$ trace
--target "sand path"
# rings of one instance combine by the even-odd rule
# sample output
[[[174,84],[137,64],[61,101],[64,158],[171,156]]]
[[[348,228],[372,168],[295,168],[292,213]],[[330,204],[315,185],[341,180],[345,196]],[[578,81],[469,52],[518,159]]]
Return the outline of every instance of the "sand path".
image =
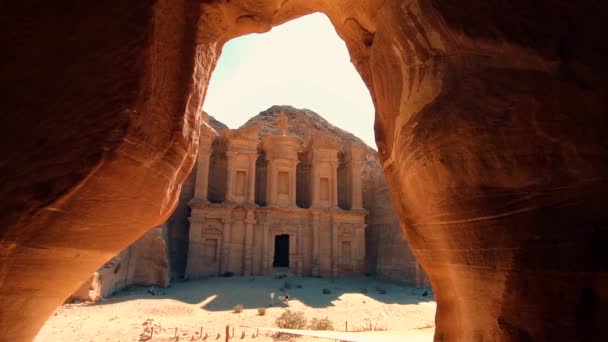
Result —
[[[240,327],[275,327],[274,320],[287,309],[304,312],[307,319],[328,317],[334,323],[334,329],[344,331],[347,321],[349,330],[387,329],[376,333],[384,336],[393,334],[399,342],[408,336],[417,341],[432,341],[436,303],[429,298],[420,296],[421,290],[380,282],[368,277],[336,279],[333,283],[330,279],[290,277],[286,279],[276,279],[272,277],[242,277],[224,278],[212,277],[207,279],[173,284],[170,288],[160,290],[157,296],[147,295],[147,288],[124,291],[98,304],[63,305],[49,319],[36,338],[36,342],[57,341],[140,341],[149,335],[150,327],[154,327],[154,337],[149,341],[175,341],[176,332],[180,341],[189,341],[199,338],[201,329],[208,336],[207,341],[215,341],[218,333],[223,336],[226,324],[234,328],[234,340],[253,341],[272,341],[271,332]],[[278,295],[283,295],[279,288],[290,287],[287,291],[292,299],[288,309],[277,303],[272,307],[267,307],[269,294],[272,290]],[[231,308],[240,303],[246,308],[242,313],[234,313]],[[313,337],[298,337],[297,341],[323,341]],[[259,306],[267,308],[265,316],[257,315]],[[331,294],[322,294],[323,288],[331,290]]]

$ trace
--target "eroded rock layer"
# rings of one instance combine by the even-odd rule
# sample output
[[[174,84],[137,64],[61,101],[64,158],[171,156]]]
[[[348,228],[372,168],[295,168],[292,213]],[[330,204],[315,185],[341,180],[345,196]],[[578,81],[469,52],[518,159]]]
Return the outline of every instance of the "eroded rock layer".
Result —
[[[96,302],[126,287],[135,286],[157,285],[165,288],[170,283],[166,233],[167,227],[163,225],[149,230],[139,239],[108,261],[89,278],[76,292],[71,295],[71,299]]]
[[[176,204],[181,185],[193,165],[198,141],[199,113],[206,87],[224,41],[242,34],[268,31],[272,26],[315,11],[326,13],[347,45],[352,61],[370,90],[376,107],[376,138],[387,181],[410,245],[432,280],[438,304],[435,340],[606,340],[608,309],[608,215],[603,204],[608,188],[608,103],[607,36],[603,33],[608,17],[608,4],[591,0],[538,2],[523,1],[385,0],[348,1],[294,0],[224,1],[158,0],[52,3],[25,1],[2,3],[0,26],[2,88],[0,150],[0,195],[1,257],[0,280],[0,335],[7,340],[31,340],[48,315],[92,272],[148,229],[165,221]]]

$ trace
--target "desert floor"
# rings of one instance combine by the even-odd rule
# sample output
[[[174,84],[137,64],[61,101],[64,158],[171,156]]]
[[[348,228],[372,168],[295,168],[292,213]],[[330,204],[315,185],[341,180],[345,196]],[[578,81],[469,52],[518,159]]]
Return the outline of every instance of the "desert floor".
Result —
[[[215,341],[219,333],[219,341],[224,341],[225,328],[228,324],[235,334],[230,340],[273,341],[272,332],[255,328],[266,327],[276,327],[274,322],[285,310],[302,311],[307,319],[329,317],[336,331],[344,331],[348,323],[348,331],[377,330],[381,331],[366,333],[370,341],[381,340],[372,336],[392,336],[394,341],[432,341],[436,306],[431,296],[422,297],[422,290],[381,282],[368,277],[335,279],[296,277],[279,279],[269,277],[211,277],[207,279],[172,284],[168,289],[159,289],[156,297],[147,293],[148,287],[123,291],[99,303],[66,304],[59,308],[49,319],[34,340],[38,342],[57,341],[175,341],[177,336],[180,341],[202,340],[206,334],[206,341]],[[285,295],[278,289],[286,287],[286,282],[291,284],[289,307],[285,307],[275,299],[275,306],[268,307],[269,292],[275,292],[275,296]],[[325,339],[310,337],[296,337],[294,341],[324,341]],[[240,313],[234,313],[232,309],[238,303],[246,308]],[[260,307],[266,308],[266,315],[260,316],[257,312]],[[331,289],[331,294],[322,294],[323,289]],[[151,327],[154,335],[149,340]]]

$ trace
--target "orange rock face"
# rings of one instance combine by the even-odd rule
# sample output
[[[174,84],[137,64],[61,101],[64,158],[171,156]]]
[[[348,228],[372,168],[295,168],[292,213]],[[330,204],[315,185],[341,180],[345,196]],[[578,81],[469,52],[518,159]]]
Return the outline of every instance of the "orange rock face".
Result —
[[[149,230],[140,238],[106,263],[91,276],[75,293],[71,295],[71,299],[96,302],[111,295],[117,291],[129,286],[137,286],[156,285],[164,287],[169,286],[169,265],[166,238],[166,224]]]
[[[608,304],[607,212],[604,207],[608,173],[606,36],[603,29],[608,18],[608,5],[592,1],[532,3],[528,1],[377,1],[266,0],[225,2],[184,0],[81,2],[69,6],[25,1],[3,4],[0,26],[2,93],[0,188],[0,336],[11,341],[31,340],[46,317],[97,268],[149,228],[163,222],[175,206],[181,185],[192,167],[197,147],[201,105],[208,80],[225,41],[242,34],[267,31],[274,25],[317,10],[327,14],[346,43],[353,62],[369,89],[376,107],[376,137],[387,180],[410,245],[429,274],[438,300],[436,340],[604,340]]]

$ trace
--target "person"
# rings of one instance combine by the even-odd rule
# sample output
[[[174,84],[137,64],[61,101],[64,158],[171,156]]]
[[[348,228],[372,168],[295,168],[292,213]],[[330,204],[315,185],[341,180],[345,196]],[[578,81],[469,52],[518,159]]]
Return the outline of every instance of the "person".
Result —
[[[283,302],[285,306],[288,306],[289,296],[289,295],[286,291]]]
[[[271,292],[269,298],[269,306],[272,306],[274,301],[274,294],[275,296],[274,292]]]

